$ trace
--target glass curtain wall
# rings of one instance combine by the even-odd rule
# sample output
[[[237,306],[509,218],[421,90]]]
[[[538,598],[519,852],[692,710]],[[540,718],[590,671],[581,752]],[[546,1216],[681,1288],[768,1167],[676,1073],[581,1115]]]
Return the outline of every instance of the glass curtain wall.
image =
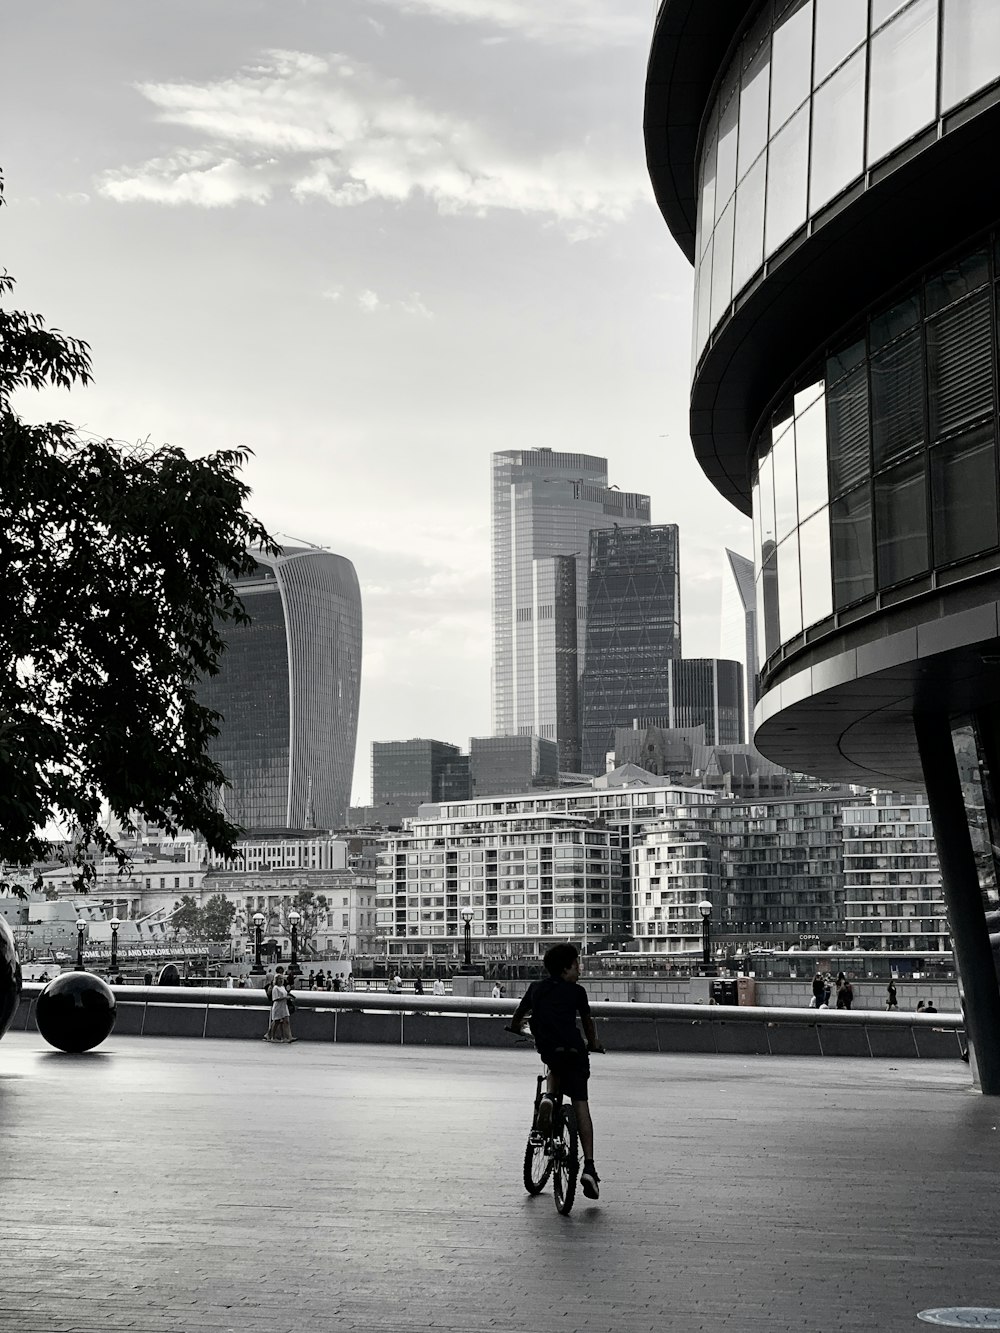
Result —
[[[700,161],[694,346],[696,359],[732,303],[769,257],[848,188],[865,183],[865,173],[1000,77],[1000,7],[995,0],[914,0],[897,4],[854,0],[766,0],[722,75],[704,129]]]
[[[752,493],[760,662],[832,615],[888,589],[922,589],[926,576],[996,551],[1000,543],[996,434],[997,290],[995,251],[985,240],[876,312],[863,330],[802,375],[799,388],[780,405],[756,439],[757,464]]]

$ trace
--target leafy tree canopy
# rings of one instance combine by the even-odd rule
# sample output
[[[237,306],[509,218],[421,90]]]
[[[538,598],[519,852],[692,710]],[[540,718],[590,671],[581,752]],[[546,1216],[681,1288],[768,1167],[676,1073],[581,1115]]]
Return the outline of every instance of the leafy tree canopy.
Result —
[[[235,905],[221,894],[210,896],[201,912],[201,932],[208,940],[216,942],[227,942],[230,938],[230,929],[236,910]]]
[[[29,425],[11,406],[17,391],[88,384],[92,376],[88,345],[45,326],[40,316],[0,307],[0,691],[0,863],[27,865],[54,855],[44,831],[54,825],[72,833],[82,882],[94,877],[86,852],[91,846],[129,863],[102,820],[102,801],[130,835],[138,816],[173,833],[182,827],[200,833],[215,851],[233,856],[239,829],[220,811],[216,793],[226,778],[207,753],[221,717],[196,699],[199,679],[218,672],[226,625],[249,620],[233,587],[234,578],[254,567],[248,546],[276,549],[261,524],[243,509],[250,489],[238,478],[248,451],[228,450],[191,460],[177,446],[132,445],[83,437],[64,421]],[[10,297],[14,279],[0,269],[0,300]]]
[[[170,918],[170,924],[175,931],[184,930],[196,938],[202,934],[202,912],[195,899],[192,895],[182,895]]]

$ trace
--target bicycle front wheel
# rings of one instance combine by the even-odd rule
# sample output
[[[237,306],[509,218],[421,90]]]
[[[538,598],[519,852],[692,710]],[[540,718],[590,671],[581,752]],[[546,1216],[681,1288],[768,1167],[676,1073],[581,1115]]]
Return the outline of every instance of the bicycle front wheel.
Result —
[[[528,1194],[537,1195],[544,1189],[552,1170],[552,1157],[545,1152],[545,1144],[541,1136],[533,1132],[529,1137],[525,1150],[523,1169],[523,1181]]]
[[[575,1113],[570,1104],[562,1108],[561,1122],[553,1141],[553,1189],[557,1210],[564,1215],[568,1215],[574,1203],[579,1168],[577,1123]]]

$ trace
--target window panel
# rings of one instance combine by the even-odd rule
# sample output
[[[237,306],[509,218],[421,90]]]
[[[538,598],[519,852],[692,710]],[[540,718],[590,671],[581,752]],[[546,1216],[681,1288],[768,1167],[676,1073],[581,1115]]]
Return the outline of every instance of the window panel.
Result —
[[[832,385],[827,394],[827,428],[831,494],[836,494],[853,486],[870,475],[870,435],[867,369],[863,363],[841,381]],[[830,358],[828,372],[836,368],[836,358]]]
[[[929,557],[926,506],[925,456],[922,454],[897,466],[875,480],[876,544],[879,587],[888,586],[921,573],[927,569]]]
[[[769,453],[761,462],[758,476],[760,492],[760,535],[762,554],[766,559],[767,550],[775,545],[774,488],[773,458]]]
[[[872,350],[877,349],[919,324],[921,312],[919,293],[915,293],[871,320],[869,332],[869,343]]]
[[[931,455],[934,550],[935,565],[947,564],[996,547],[998,543],[996,460],[993,425],[990,423],[933,449]]]
[[[872,429],[873,450],[876,470],[924,441],[924,388],[923,357],[919,330],[914,330],[871,357]]]
[[[908,2],[908,0],[872,0],[872,27],[873,31],[885,22]]]
[[[768,152],[768,177],[765,228],[765,254],[770,254],[806,221],[809,123],[810,109],[808,105],[801,109],[771,141]]]
[[[977,289],[988,284],[990,277],[988,252],[984,249],[951,262],[947,267],[926,282],[925,287],[925,299],[927,315],[932,315]]]
[[[796,448],[796,466],[798,497],[798,511],[801,520],[827,504],[828,498],[827,470],[826,411],[823,396],[797,418],[795,426]]]
[[[812,0],[806,0],[793,12],[789,13],[775,29],[772,38],[770,112],[770,134],[774,134],[809,95],[810,85],[812,46]]]
[[[815,33],[815,54],[814,85],[818,86],[855,48],[865,41],[867,34],[867,0],[816,0]]]
[[[830,561],[831,554],[830,537],[830,520],[828,511],[823,509],[801,525],[799,532],[803,626],[807,627],[829,616],[833,609],[833,596]]]
[[[732,201],[724,211],[716,226],[713,247],[712,291],[711,302],[711,324],[714,328],[728,308],[732,292],[733,231],[735,205]]]
[[[918,0],[871,39],[871,69],[868,144],[868,162],[873,162],[889,153],[934,119],[936,107],[936,0]]]
[[[715,221],[715,193],[717,140],[714,134],[703,155],[702,166],[702,178],[698,224],[700,243],[698,253],[702,254],[711,237]]]
[[[767,140],[770,61],[769,43],[765,41],[760,47],[750,64],[744,71],[740,95],[739,117],[738,178],[742,176],[763,150]]]
[[[697,307],[696,320],[697,327],[696,346],[699,352],[707,342],[711,327],[711,288],[713,252],[713,244],[710,239],[708,247],[702,259],[698,275]]]
[[[865,485],[847,494],[830,505],[835,605],[839,608],[873,594],[875,589],[872,543],[872,511],[870,487]]]
[[[947,110],[980,89],[1000,77],[1000,7],[995,0],[943,0],[942,110]]]
[[[802,631],[802,619],[799,564],[799,547],[797,531],[788,537],[778,547],[777,556],[780,642],[784,643]]]
[[[727,74],[719,104],[721,109],[717,153],[716,184],[716,212],[720,213],[733,194],[736,184],[737,150],[739,119],[738,62],[734,61],[731,71]]]
[[[763,261],[764,210],[766,173],[766,154],[762,154],[760,158],[743,178],[737,191],[733,269],[733,293],[738,293],[760,267]]]
[[[992,411],[994,343],[991,321],[991,294],[985,291],[927,322],[927,353],[930,433],[933,440]]]
[[[773,545],[764,549],[764,560],[760,583],[761,599],[763,612],[760,616],[760,622],[763,627],[763,642],[760,657],[761,662],[768,658],[780,647],[778,605],[777,553]]]
[[[794,430],[790,424],[774,443],[771,453],[774,473],[776,540],[781,543],[798,523],[795,467]]]
[[[864,133],[866,50],[862,49],[813,96],[813,114],[810,195],[810,209],[814,212],[823,207],[862,173],[864,165]]]

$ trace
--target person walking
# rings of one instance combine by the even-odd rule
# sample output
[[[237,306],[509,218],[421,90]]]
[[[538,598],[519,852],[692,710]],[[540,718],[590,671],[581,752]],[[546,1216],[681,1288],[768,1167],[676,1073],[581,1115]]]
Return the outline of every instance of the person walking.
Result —
[[[817,969],[812,982],[812,995],[813,993],[812,1007],[817,1008],[821,1007],[825,1001],[825,996],[826,986],[822,975]]]
[[[836,1004],[836,1009],[850,1010],[853,1002],[853,988],[845,973],[839,972],[836,985],[837,989]]]
[[[886,1009],[890,1011],[894,1010],[898,1008],[898,1003],[896,987],[894,981],[890,980],[887,987],[887,992]]]
[[[291,1034],[290,1023],[289,992],[286,986],[283,968],[278,967],[271,990],[271,1022],[270,1033],[264,1040],[285,1044],[295,1041]]]

